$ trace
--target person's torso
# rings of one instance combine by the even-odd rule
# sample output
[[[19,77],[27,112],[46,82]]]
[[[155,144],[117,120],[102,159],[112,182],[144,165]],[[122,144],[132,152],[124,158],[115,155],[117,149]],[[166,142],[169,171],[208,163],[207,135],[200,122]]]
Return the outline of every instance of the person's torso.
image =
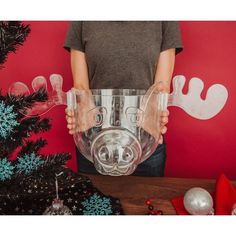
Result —
[[[132,21],[108,22],[101,21],[97,22],[88,21],[82,23],[82,40],[85,50],[86,58],[88,66],[90,83],[90,88],[94,89],[111,88],[121,88],[146,89],[153,84],[157,61],[159,56],[162,39],[161,26],[161,22],[145,22],[141,21],[137,22]]]

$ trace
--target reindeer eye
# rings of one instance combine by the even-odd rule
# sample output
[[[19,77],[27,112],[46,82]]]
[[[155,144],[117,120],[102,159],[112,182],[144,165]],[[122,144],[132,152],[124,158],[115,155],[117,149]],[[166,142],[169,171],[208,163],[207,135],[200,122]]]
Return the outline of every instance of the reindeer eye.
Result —
[[[125,162],[132,162],[134,158],[134,154],[131,148],[129,147],[125,147],[122,154],[122,160]]]
[[[138,125],[136,124],[138,123],[141,116],[142,112],[140,109],[133,107],[128,107],[125,113],[126,113],[126,117],[129,122],[134,125]]]
[[[99,151],[98,155],[100,160],[104,162],[107,162],[109,160],[110,156],[110,152],[106,146],[102,146]]]

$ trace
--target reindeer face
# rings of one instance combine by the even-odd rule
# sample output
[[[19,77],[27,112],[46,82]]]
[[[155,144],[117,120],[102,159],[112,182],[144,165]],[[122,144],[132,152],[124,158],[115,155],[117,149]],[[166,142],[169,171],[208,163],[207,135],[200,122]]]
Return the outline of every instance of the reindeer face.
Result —
[[[75,135],[74,139],[76,143],[83,155],[93,162],[98,172],[108,175],[129,175],[136,169],[137,165],[150,156],[157,146],[157,139],[160,134],[159,123],[158,99],[158,94],[154,94],[149,100],[150,104],[152,99],[152,106],[149,106],[149,113],[143,111],[146,105],[145,91],[125,90],[92,90],[88,92],[83,91],[76,94],[77,99],[77,111],[76,118],[78,126],[78,134]],[[157,137],[155,140],[154,133]]]

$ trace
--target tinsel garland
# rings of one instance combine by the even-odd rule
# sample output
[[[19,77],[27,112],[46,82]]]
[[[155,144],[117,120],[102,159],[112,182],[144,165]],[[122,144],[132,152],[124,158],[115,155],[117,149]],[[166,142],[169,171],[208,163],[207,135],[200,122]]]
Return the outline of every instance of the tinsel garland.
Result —
[[[12,52],[14,52],[15,53],[19,46],[22,45],[31,31],[29,27],[29,25],[25,25],[23,24],[19,21],[0,21],[0,64],[2,64],[6,62],[8,54]]]

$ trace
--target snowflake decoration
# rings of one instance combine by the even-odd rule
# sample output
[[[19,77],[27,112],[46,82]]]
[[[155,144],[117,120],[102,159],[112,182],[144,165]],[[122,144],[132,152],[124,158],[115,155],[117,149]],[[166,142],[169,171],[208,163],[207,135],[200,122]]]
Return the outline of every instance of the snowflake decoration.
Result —
[[[4,138],[5,139],[8,137],[13,130],[14,127],[19,125],[19,124],[16,120],[16,118],[17,114],[13,112],[13,109],[14,105],[11,106],[7,105],[2,101],[0,103],[0,137]]]
[[[11,175],[12,177],[14,167],[11,165],[10,161],[7,160],[7,158],[2,158],[4,159],[0,159],[0,180],[3,181],[4,181],[11,178]]]
[[[18,162],[16,166],[17,170],[17,172],[24,172],[25,174],[29,174],[33,172],[33,171],[38,169],[38,167],[42,165],[45,162],[37,156],[36,156],[34,152],[30,154],[26,154],[22,157],[18,157]]]
[[[109,198],[99,196],[95,193],[87,199],[81,203],[84,208],[83,213],[85,215],[107,215],[112,214],[111,203]]]

